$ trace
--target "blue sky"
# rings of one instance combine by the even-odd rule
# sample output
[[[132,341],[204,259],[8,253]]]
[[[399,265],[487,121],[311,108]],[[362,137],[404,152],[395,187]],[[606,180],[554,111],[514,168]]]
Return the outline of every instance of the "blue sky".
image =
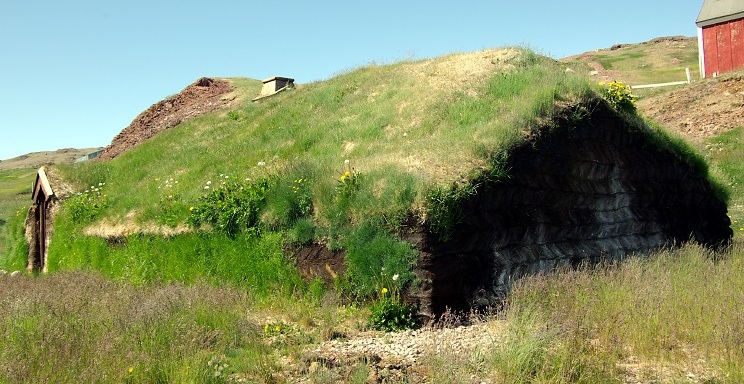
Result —
[[[556,59],[621,43],[636,43],[662,36],[696,36],[695,20],[703,0],[547,1],[396,1],[380,0],[373,2],[335,1],[159,1],[1,0],[0,5],[0,160],[36,151],[105,146],[143,110],[203,76],[265,78],[277,75],[292,77],[301,83],[323,80],[341,72],[371,63],[384,63],[513,45],[523,45]]]

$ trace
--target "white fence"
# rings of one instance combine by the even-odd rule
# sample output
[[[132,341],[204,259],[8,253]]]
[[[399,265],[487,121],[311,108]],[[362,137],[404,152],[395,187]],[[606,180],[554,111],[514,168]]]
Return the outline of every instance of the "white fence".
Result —
[[[679,81],[663,83],[649,84],[639,85],[629,86],[633,89],[651,88],[669,86],[679,85],[690,84],[692,79],[690,69],[686,67],[685,71],[687,80],[685,81]]]

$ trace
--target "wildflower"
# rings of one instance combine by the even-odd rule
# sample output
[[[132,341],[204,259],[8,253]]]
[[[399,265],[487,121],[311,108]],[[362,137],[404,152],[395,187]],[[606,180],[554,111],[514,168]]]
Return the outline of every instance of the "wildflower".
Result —
[[[206,190],[210,189],[209,185],[207,185],[203,188]]]
[[[398,277],[399,279],[399,274],[395,274],[392,276],[392,280],[395,281],[397,281]]]
[[[384,287],[383,287],[381,291],[381,292],[383,295],[387,293],[388,291],[388,289]]]
[[[349,159],[345,159],[344,162],[344,163],[347,167],[350,163],[350,160]]]
[[[194,209],[194,208],[192,205],[189,209],[189,211],[193,211]]]
[[[257,166],[262,167],[263,167],[267,164],[265,162],[261,161],[260,160],[257,164]]]
[[[205,183],[208,185],[211,185],[211,180],[209,180]]]
[[[133,367],[129,367],[128,369],[128,373],[130,374],[133,373],[134,368]]]
[[[264,333],[268,333],[269,331],[269,326],[267,323],[264,327]]]
[[[281,327],[278,325],[275,326],[275,331],[278,332],[282,331],[281,330]]]
[[[340,176],[340,180],[343,182],[344,181],[351,176],[351,172],[350,171],[346,171],[345,173]]]

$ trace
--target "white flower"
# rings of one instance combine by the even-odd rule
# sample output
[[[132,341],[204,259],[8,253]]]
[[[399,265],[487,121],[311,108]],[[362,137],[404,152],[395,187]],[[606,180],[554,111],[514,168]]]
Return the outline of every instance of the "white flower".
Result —
[[[349,165],[350,161],[349,159],[345,159],[344,162],[345,165]]]
[[[208,182],[205,184],[210,185],[211,185],[211,180],[208,180],[210,181],[206,181]]]
[[[260,167],[264,167],[266,164],[265,162],[261,161],[260,161],[256,164]]]
[[[209,189],[210,188],[209,185],[207,185],[203,188],[205,189]]]
[[[398,277],[399,279],[399,274],[396,274],[392,276],[392,280],[395,281],[397,281]]]

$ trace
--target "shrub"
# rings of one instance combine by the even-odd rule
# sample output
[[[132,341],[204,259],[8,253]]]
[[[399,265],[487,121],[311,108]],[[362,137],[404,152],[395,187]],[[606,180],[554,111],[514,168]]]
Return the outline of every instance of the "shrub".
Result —
[[[396,288],[391,292],[384,286],[380,291],[380,297],[371,305],[370,326],[375,329],[386,331],[395,331],[414,328],[416,325],[413,308],[403,303],[400,298]]]
[[[382,287],[397,290],[412,280],[414,276],[411,270],[416,258],[416,253],[411,244],[397,239],[390,235],[381,224],[373,222],[367,222],[352,231],[342,240],[342,245],[346,250],[347,275],[356,295],[370,298]]]
[[[97,216],[108,206],[107,195],[103,193],[103,189],[106,184],[102,182],[91,186],[83,192],[78,193],[68,198],[64,205],[73,221],[78,222],[88,222],[92,220]]]
[[[604,91],[604,97],[618,110],[631,113],[635,113],[636,109],[635,105],[636,97],[632,94],[630,86],[628,86],[618,81],[613,81],[608,84],[600,83],[600,85]]]
[[[211,181],[207,182],[204,188],[210,192],[199,198],[196,204],[190,208],[189,224],[195,227],[207,224],[232,237],[243,231],[259,233],[259,218],[258,214],[265,202],[267,192],[273,183],[265,177],[252,182],[247,179],[243,182],[233,181],[227,176],[221,175],[220,186],[213,188]]]

